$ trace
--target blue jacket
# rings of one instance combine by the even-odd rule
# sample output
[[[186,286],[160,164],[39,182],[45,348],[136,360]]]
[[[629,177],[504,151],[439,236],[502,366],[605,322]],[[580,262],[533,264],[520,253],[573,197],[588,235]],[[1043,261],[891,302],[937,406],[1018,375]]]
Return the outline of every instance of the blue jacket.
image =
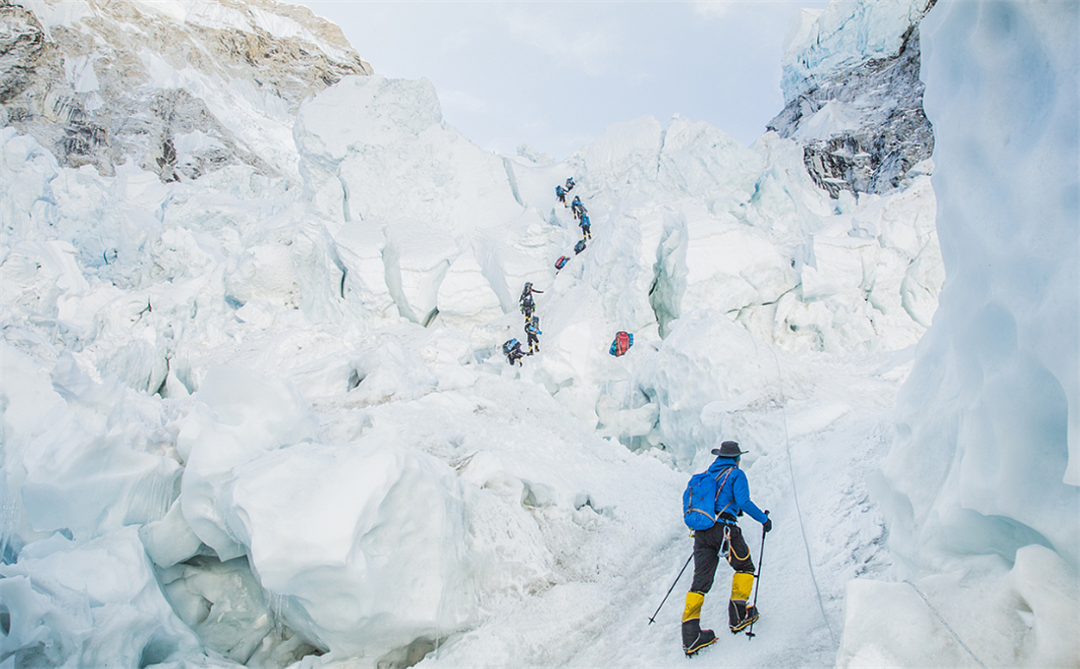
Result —
[[[738,467],[734,458],[718,457],[707,470],[715,476],[725,467],[734,465],[735,469],[731,472],[717,498],[715,511],[717,515],[723,511],[737,517],[740,511],[744,512],[760,523],[764,523],[769,517],[750,500],[748,480],[745,473]]]

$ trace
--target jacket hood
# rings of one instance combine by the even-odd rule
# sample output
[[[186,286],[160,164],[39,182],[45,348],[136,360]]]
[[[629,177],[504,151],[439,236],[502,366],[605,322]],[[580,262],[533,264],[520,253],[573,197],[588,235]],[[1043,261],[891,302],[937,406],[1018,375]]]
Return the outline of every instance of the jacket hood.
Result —
[[[729,457],[717,457],[707,470],[711,472],[717,472],[724,467],[738,464],[735,458]]]

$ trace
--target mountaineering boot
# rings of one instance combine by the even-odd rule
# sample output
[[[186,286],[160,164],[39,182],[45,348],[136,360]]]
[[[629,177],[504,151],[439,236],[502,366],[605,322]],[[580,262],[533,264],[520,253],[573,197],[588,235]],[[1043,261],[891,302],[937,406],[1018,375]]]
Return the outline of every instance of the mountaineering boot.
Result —
[[[711,645],[717,641],[715,633],[711,630],[700,630],[699,620],[685,621],[682,628],[684,652],[688,658],[692,656],[704,648]]]
[[[691,591],[687,593],[683,617],[682,627],[683,649],[688,658],[716,641],[716,634],[711,630],[701,630],[700,625],[700,613],[704,598],[703,594]]]
[[[754,622],[758,619],[758,613],[755,607],[747,604],[753,587],[754,574],[745,572],[737,572],[733,575],[731,597],[729,604],[729,626],[733,634],[737,633]]]
[[[745,605],[744,603],[744,614],[738,623],[731,625],[731,630],[734,635],[756,622],[759,618],[759,613],[754,605]],[[741,604],[732,602],[737,605]]]

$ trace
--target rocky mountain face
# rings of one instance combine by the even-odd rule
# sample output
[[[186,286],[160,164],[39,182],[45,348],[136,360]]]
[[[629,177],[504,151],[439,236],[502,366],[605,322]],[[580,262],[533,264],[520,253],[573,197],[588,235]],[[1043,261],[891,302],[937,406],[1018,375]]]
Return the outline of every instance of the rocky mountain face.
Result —
[[[896,188],[914,166],[931,157],[934,146],[933,129],[922,108],[924,86],[919,78],[920,66],[919,23],[937,0],[913,0],[909,3],[854,3],[847,8],[848,18],[869,18],[871,27],[864,39],[879,42],[880,48],[870,50],[872,55],[847,53],[853,47],[835,36],[844,23],[836,3],[819,16],[803,14],[804,26],[793,25],[784,67],[785,108],[768,124],[768,128],[803,145],[805,166],[815,183],[836,198],[843,189],[856,193],[885,193]]]
[[[158,174],[162,181],[192,180],[228,164],[245,163],[265,174],[290,174],[288,149],[274,149],[272,138],[285,138],[301,101],[349,75],[369,75],[373,69],[354,52],[336,26],[316,17],[305,8],[263,0],[205,3],[90,0],[78,3],[49,0],[18,2],[0,0],[0,125],[9,125],[51,149],[62,166],[93,165],[102,175],[114,175],[116,166],[129,161]]]

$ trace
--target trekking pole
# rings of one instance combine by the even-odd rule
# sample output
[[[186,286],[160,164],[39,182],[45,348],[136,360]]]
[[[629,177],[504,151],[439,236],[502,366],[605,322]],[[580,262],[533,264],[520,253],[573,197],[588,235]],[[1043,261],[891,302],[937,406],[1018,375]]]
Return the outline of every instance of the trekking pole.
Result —
[[[756,580],[753,604],[753,607],[756,613],[756,604],[760,586],[760,576],[762,568],[763,558],[763,554],[766,532],[763,524],[762,533],[762,542],[759,554],[758,572],[757,572],[755,580]],[[753,624],[752,622],[747,631],[746,636],[751,639],[756,635],[752,632]],[[769,511],[767,509],[764,513],[768,516]]]
[[[649,620],[649,625],[655,622],[654,618],[659,612],[665,602],[670,595],[678,581],[681,577],[693,557],[693,552],[679,573],[657,610]]]

